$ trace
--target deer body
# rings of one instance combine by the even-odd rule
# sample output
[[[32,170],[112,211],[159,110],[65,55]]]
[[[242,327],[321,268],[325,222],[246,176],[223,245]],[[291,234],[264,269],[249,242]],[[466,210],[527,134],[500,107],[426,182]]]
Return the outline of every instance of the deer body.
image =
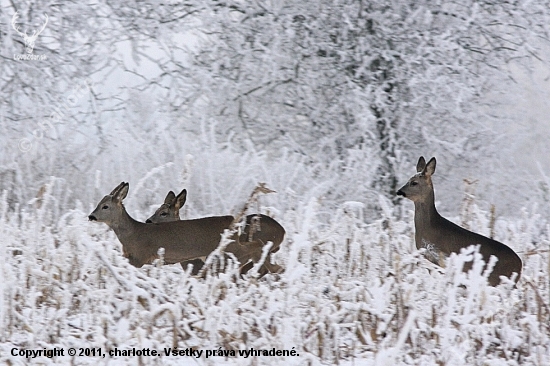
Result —
[[[426,248],[426,258],[439,266],[444,266],[444,259],[452,253],[459,253],[462,248],[466,248],[471,245],[480,245],[480,252],[485,263],[489,262],[491,256],[495,256],[498,260],[487,280],[493,286],[497,286],[500,282],[499,276],[511,277],[513,273],[517,273],[516,282],[520,279],[522,268],[522,262],[518,255],[510,248],[502,243],[465,229],[442,217],[436,210],[434,192],[431,177],[435,170],[436,161],[434,157],[426,164],[422,156],[417,163],[417,173],[402,188],[398,190],[397,194],[412,200],[415,206],[415,240],[417,249]],[[471,269],[471,263],[466,263],[464,271]]]
[[[153,224],[148,224],[136,221],[127,213],[122,201],[127,195],[129,184],[122,182],[118,187],[102,199],[96,208],[89,216],[89,220],[103,222],[113,229],[123,247],[123,253],[133,266],[140,267],[151,262],[158,257],[158,249],[162,247],[165,251],[164,259],[167,264],[179,263],[194,259],[206,257],[217,248],[221,239],[221,234],[232,224],[233,216],[222,216]],[[251,259],[257,261],[261,256],[261,247],[253,244],[242,245],[238,243],[230,243],[225,250],[232,252],[240,262]]]
[[[280,245],[284,239],[285,234],[285,230],[277,221],[270,217],[262,214],[247,215],[245,224],[241,234],[232,236],[237,243],[252,245],[252,243],[262,246],[269,242],[273,243],[267,258],[260,271],[261,276],[268,272],[277,273],[283,271],[280,266],[271,264],[270,258],[271,254],[276,252],[280,249]],[[171,190],[167,195],[164,202],[146,222],[149,223],[156,223],[175,222],[180,221],[179,211],[185,203],[187,193],[185,189],[176,196]],[[203,263],[199,260],[194,260],[187,263],[182,263],[182,267],[189,263],[194,265],[193,274],[199,271]],[[251,265],[245,265],[242,270],[242,274],[251,269]]]
[[[285,230],[277,221],[267,215],[259,214],[251,214],[246,217],[246,219],[242,234],[238,238],[238,242],[243,243],[257,243],[263,247],[267,242],[272,242],[272,245],[264,263],[259,271],[261,277],[262,276],[268,273],[279,273],[283,271],[282,267],[276,264],[271,264],[271,255],[279,250],[285,235]],[[241,272],[244,273],[248,272],[252,267],[254,263],[249,263],[244,266]]]
[[[164,260],[166,264],[172,264],[198,258],[204,258],[217,248],[224,230],[228,228],[233,220],[232,216],[210,217],[201,219],[180,221],[177,225],[157,224],[149,225],[135,220],[127,214],[128,225],[111,226],[123,246],[124,253],[133,266],[140,267],[158,257],[157,251],[161,247],[165,249]],[[183,230],[186,235],[181,235]]]

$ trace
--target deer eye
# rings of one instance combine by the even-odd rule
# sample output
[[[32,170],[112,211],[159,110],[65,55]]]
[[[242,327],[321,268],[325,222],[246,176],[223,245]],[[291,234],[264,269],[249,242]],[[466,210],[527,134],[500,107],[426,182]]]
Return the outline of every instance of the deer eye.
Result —
[[[167,213],[166,212],[163,212],[159,215],[163,217],[167,216]]]
[[[102,205],[102,209],[109,209],[109,206],[108,205],[104,205],[103,207]]]
[[[413,181],[409,184],[412,186],[416,186],[418,183],[419,182]]]

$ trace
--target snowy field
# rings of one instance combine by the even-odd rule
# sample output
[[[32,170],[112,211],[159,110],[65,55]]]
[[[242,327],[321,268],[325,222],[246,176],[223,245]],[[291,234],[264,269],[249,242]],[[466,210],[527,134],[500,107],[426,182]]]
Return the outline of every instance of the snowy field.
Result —
[[[396,220],[394,208],[380,197],[383,214],[376,220],[365,220],[363,202],[344,202],[334,210],[325,208],[321,198],[297,199],[274,214],[286,229],[287,238],[273,260],[287,268],[282,275],[269,275],[259,280],[253,273],[239,279],[235,266],[229,260],[227,272],[200,279],[183,272],[179,265],[133,267],[121,256],[121,245],[107,225],[87,222],[87,216],[102,194],[93,202],[77,202],[73,209],[62,210],[54,193],[56,181],[52,180],[39,200],[15,214],[8,209],[6,191],[0,200],[1,251],[6,255],[1,263],[0,364],[141,365],[197,364],[202,365],[306,365],[329,364],[358,365],[550,365],[549,225],[545,219],[526,209],[514,220],[491,223],[490,214],[482,210],[470,199],[464,201],[462,221],[472,230],[489,235],[492,225],[496,237],[519,252],[524,264],[523,276],[516,289],[509,283],[493,288],[486,286],[479,265],[467,276],[456,269],[467,255],[452,257],[446,270],[436,269],[415,250],[412,205],[404,205],[404,220]],[[26,359],[17,352],[42,349],[64,349],[64,357]],[[136,200],[136,186],[146,186],[163,169],[158,169],[130,187],[127,208]],[[158,351],[158,356],[109,356],[115,350]],[[190,349],[203,352],[192,356],[164,354],[175,347],[184,353]],[[129,209],[130,214],[140,219],[151,213]],[[77,351],[76,357],[66,355],[70,347]],[[103,355],[92,357],[93,350]],[[273,213],[263,205],[260,210]],[[157,202],[164,197],[159,192]]]
[[[412,0],[160,1],[150,0],[69,2],[0,0],[0,232],[0,365],[387,365],[452,366],[550,365],[550,129],[548,124],[550,89],[550,9],[544,1],[432,1]],[[143,222],[162,203],[168,190],[189,192],[181,214],[184,219],[239,213],[247,202],[250,211],[271,216],[286,229],[286,238],[272,260],[286,269],[283,274],[259,278],[254,270],[241,279],[235,262],[228,258],[224,272],[217,271],[213,255],[202,277],[194,277],[177,265],[133,267],[123,258],[121,244],[107,225],[86,219],[99,201],[123,180],[131,185],[124,205],[132,217]],[[419,156],[438,158],[433,180],[439,213],[460,225],[509,245],[523,259],[523,275],[516,287],[509,281],[496,288],[486,286],[480,260],[468,275],[458,269],[477,254],[474,250],[449,258],[446,268],[433,267],[414,246],[413,204],[394,195],[412,174]],[[258,182],[277,192],[246,202]]]

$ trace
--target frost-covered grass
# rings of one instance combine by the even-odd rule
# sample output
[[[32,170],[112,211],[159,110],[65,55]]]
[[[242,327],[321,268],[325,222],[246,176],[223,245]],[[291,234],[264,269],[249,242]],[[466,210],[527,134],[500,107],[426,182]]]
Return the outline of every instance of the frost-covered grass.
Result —
[[[5,193],[0,204],[0,228],[2,260],[0,264],[0,363],[14,365],[33,364],[108,364],[112,365],[221,364],[268,364],[445,365],[549,365],[550,359],[549,224],[538,216],[525,210],[515,221],[496,220],[495,237],[522,253],[525,273],[515,289],[510,282],[494,289],[485,285],[478,265],[468,277],[456,269],[467,255],[453,256],[446,270],[435,268],[414,249],[412,214],[403,221],[395,220],[392,208],[381,199],[383,214],[378,220],[365,222],[362,203],[346,202],[333,212],[327,212],[322,201],[314,198],[286,209],[276,217],[285,227],[288,236],[274,259],[287,269],[281,276],[268,276],[259,280],[253,275],[240,279],[234,266],[226,272],[201,279],[192,277],[176,265],[135,269],[122,258],[120,245],[114,234],[103,224],[91,223],[86,220],[87,211],[78,204],[50,224],[52,211],[57,210],[53,197],[47,196],[43,205],[32,210],[8,211]],[[161,352],[166,348],[234,351],[256,349],[296,350],[296,357],[204,357],[193,360],[184,356],[154,357],[68,357],[27,359],[10,355],[13,347],[22,349],[99,348],[105,352],[112,349],[147,348]],[[491,216],[471,203],[466,220],[471,229],[488,234]]]

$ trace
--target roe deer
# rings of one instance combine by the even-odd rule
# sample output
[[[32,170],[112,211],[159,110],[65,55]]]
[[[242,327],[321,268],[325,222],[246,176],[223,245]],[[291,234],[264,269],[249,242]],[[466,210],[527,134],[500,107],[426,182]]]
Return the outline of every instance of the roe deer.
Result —
[[[152,263],[153,260],[158,258],[158,249],[162,247],[165,251],[164,260],[166,264],[181,263],[192,259],[205,258],[218,247],[223,231],[229,228],[233,221],[233,216],[222,216],[153,224],[148,224],[134,220],[127,212],[122,202],[129,190],[129,183],[122,182],[108,195],[101,200],[96,208],[88,217],[90,221],[96,221],[105,223],[114,231],[122,245],[124,257],[128,258],[130,263],[137,267]],[[233,243],[226,245],[225,251],[233,253],[239,262],[244,266],[251,258],[255,263],[260,260],[262,253],[262,246],[257,243]]]
[[[173,191],[170,191],[166,197],[164,203],[155,211],[154,215],[147,219],[145,223],[156,223],[176,221],[180,220],[179,211],[184,204],[186,200],[187,191],[185,189],[176,197]],[[197,275],[205,263],[202,259],[194,259],[180,263],[185,271],[189,264],[193,265],[191,275]]]
[[[260,270],[260,277],[269,272],[272,273],[281,273],[282,267],[271,263],[271,254],[278,251],[285,235],[285,230],[277,221],[270,217],[262,214],[251,214],[246,217],[246,222],[242,234],[238,236],[238,243],[250,243],[255,242],[260,243],[263,247],[269,240],[273,243],[266,259]],[[172,190],[167,195],[163,204],[157,209],[153,215],[146,220],[146,223],[155,223],[176,221],[180,220],[179,210],[185,204],[187,193],[185,188],[176,196]],[[196,274],[203,264],[201,260],[196,260],[191,263],[194,265],[193,273]],[[252,268],[252,264],[247,264],[242,269],[241,273],[245,273]],[[182,263],[182,266],[189,263]]]
[[[518,255],[509,247],[499,242],[467,230],[449,221],[441,216],[435,208],[434,199],[434,190],[431,178],[435,171],[437,161],[434,157],[426,164],[424,158],[420,157],[416,166],[417,173],[401,188],[397,191],[397,195],[405,197],[414,202],[415,208],[415,240],[417,249],[426,248],[426,258],[440,267],[444,265],[444,259],[452,253],[459,253],[461,249],[473,245],[480,244],[480,253],[487,265],[491,256],[495,256],[498,260],[488,278],[490,286],[497,286],[500,282],[499,276],[511,277],[513,273],[517,274],[515,281],[520,279],[522,268],[522,262]],[[464,271],[471,269],[471,263],[465,265]]]

